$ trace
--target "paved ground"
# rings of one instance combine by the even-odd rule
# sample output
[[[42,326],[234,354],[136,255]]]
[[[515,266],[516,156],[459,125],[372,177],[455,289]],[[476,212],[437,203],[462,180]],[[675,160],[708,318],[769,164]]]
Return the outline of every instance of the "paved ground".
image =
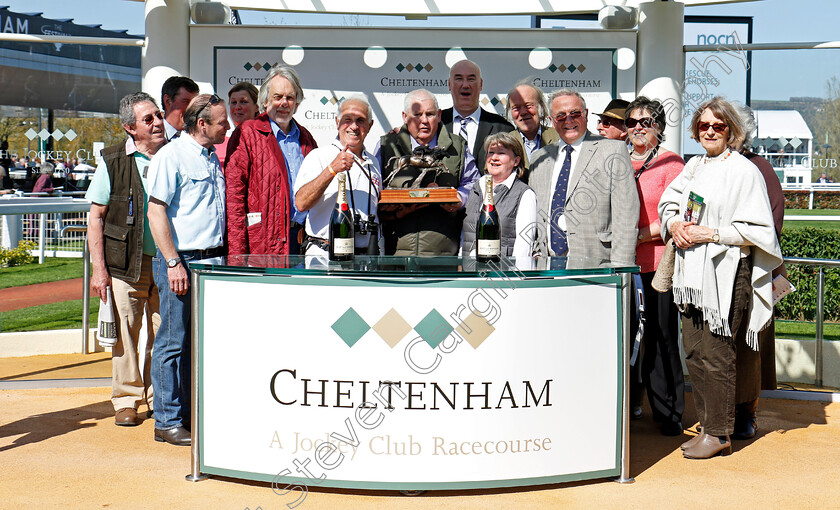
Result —
[[[0,289],[0,313],[33,306],[79,299],[83,299],[83,278],[75,279]]]

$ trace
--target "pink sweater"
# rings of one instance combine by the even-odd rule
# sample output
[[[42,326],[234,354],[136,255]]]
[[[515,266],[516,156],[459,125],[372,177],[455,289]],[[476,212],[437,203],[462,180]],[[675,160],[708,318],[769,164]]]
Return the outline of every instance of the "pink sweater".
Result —
[[[640,207],[639,230],[653,223],[659,223],[657,208],[661,196],[667,187],[681,172],[685,165],[683,159],[678,155],[660,148],[657,160],[639,176],[636,183],[640,199]],[[660,237],[655,240],[637,245],[636,254],[636,261],[642,273],[655,271],[664,250],[664,244]],[[644,160],[632,160],[634,171],[638,171],[644,164]]]

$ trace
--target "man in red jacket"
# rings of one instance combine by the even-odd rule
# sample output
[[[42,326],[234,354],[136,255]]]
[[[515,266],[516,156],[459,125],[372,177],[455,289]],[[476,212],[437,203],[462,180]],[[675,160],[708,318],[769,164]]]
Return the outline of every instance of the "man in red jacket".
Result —
[[[255,119],[244,122],[233,133],[228,144],[225,176],[227,187],[227,233],[229,254],[275,254],[280,255],[299,254],[299,233],[307,215],[294,208],[294,195],[291,190],[303,159],[317,144],[311,134],[292,118],[303,98],[303,92],[298,76],[290,66],[274,66],[269,72],[260,89],[259,102],[265,111]]]

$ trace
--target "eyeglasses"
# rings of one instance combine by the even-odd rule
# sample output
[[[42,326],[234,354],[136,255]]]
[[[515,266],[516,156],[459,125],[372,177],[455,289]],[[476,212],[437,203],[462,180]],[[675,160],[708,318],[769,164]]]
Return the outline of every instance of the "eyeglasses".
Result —
[[[583,116],[583,112],[579,111],[578,109],[567,114],[563,113],[558,113],[555,117],[554,115],[554,119],[558,124],[566,121],[567,117],[573,120],[578,120]]]
[[[196,119],[198,119],[202,111],[209,105],[216,105],[222,101],[221,97],[216,94],[212,94],[209,99],[196,113]]]
[[[158,111],[152,114],[149,114],[140,119],[145,125],[149,126],[153,124],[156,119],[163,120],[163,115],[161,111]]]
[[[605,116],[601,116],[599,119],[599,124],[606,126],[611,126],[620,127],[624,124],[621,120]]]
[[[640,119],[628,118],[625,123],[628,129],[632,129],[639,125],[642,128],[650,128],[655,126],[656,124],[653,118],[649,117],[644,117]]]
[[[697,126],[700,133],[707,132],[710,127],[714,130],[714,132],[719,134],[723,134],[728,127],[727,123],[717,123],[711,124],[707,122],[699,122]]]

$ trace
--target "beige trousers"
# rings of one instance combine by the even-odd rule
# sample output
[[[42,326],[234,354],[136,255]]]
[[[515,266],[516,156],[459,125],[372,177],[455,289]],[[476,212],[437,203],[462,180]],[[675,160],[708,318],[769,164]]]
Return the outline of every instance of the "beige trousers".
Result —
[[[153,404],[153,393],[150,374],[151,354],[155,336],[160,324],[159,295],[153,280],[151,256],[143,255],[140,279],[135,283],[128,282],[112,277],[112,289],[114,298],[116,327],[118,335],[117,342],[112,349],[112,403],[116,411],[125,408],[137,408],[145,402],[151,411]],[[147,337],[144,349],[140,350],[140,335],[145,315]]]

